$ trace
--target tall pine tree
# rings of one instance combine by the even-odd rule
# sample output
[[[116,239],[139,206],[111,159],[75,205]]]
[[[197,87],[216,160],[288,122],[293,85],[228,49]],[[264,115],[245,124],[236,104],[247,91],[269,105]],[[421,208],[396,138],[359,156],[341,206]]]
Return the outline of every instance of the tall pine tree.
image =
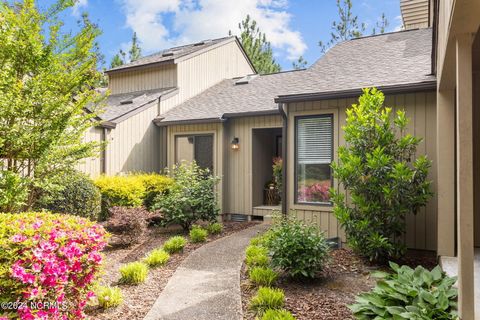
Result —
[[[129,53],[128,60],[126,52],[121,49],[119,51],[112,59],[110,65],[111,68],[119,67],[120,66],[137,60],[142,57],[142,52],[141,48],[138,43],[138,40],[136,32],[134,32],[132,38],[132,43],[130,48],[128,52]]]
[[[257,25],[257,22],[248,15],[239,25],[240,35],[240,40],[247,54],[252,62],[258,73],[263,74],[272,73],[281,71],[281,67],[275,60],[273,57],[273,53],[270,42],[268,42],[264,33],[262,33]],[[230,36],[231,32],[229,32]]]

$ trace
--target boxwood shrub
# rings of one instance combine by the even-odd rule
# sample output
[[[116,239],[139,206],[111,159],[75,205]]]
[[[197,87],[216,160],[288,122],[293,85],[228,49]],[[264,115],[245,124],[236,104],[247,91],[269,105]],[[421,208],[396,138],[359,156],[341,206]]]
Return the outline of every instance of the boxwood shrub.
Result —
[[[0,310],[0,317],[27,319],[41,318],[46,319],[80,319],[84,317],[83,311],[88,299],[93,293],[94,284],[100,272],[103,257],[100,252],[106,245],[108,236],[103,228],[86,219],[70,215],[56,214],[45,212],[28,212],[15,214],[0,213],[0,301],[9,301],[21,303],[58,302],[57,306],[47,309],[24,308],[20,309]]]

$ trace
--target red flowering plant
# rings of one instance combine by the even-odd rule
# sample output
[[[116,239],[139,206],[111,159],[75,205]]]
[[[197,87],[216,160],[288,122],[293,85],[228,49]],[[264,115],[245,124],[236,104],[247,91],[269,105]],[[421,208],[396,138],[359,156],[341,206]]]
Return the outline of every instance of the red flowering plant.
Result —
[[[62,215],[45,212],[29,212],[17,214],[0,214],[0,319],[81,319],[85,317],[83,310],[89,298],[93,296],[92,288],[100,272],[103,257],[100,252],[106,246],[108,235],[102,227],[86,219],[68,215]]]
[[[310,185],[306,186],[300,186],[298,190],[298,200],[302,202],[326,202],[330,201],[330,196],[329,192],[330,188],[330,183],[329,181],[325,183],[314,183]]]

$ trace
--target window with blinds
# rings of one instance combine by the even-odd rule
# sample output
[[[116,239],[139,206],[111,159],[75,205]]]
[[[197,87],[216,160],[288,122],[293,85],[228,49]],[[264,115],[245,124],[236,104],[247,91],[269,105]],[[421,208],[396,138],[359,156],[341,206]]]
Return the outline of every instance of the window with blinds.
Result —
[[[329,190],[332,185],[332,177],[330,165],[333,159],[333,115],[318,115],[320,116],[302,117],[296,118],[295,125],[295,146],[296,152],[295,157],[296,161],[295,165],[296,185],[296,203],[330,203]]]
[[[201,168],[213,170],[213,135],[195,135],[191,136],[175,136],[175,162],[178,163],[182,161],[186,161],[190,162],[194,160]]]

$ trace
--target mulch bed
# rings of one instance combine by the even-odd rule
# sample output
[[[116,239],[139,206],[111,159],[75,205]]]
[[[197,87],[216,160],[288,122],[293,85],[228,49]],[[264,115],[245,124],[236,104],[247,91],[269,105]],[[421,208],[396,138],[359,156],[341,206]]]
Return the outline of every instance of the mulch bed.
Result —
[[[290,311],[299,320],[309,320],[316,319],[333,320],[354,319],[347,305],[353,303],[357,294],[368,291],[375,285],[375,280],[370,276],[370,272],[377,269],[386,269],[386,266],[376,266],[358,257],[349,249],[342,248],[331,252],[331,259],[317,279],[304,281],[294,280],[281,276],[276,286],[284,290],[286,297],[285,308]],[[411,251],[399,263],[409,265],[413,267],[420,265],[430,269],[436,265],[436,258],[434,253],[421,251]],[[254,320],[256,316],[248,310],[248,303],[257,290],[248,281],[245,264],[242,269],[241,279],[242,297],[242,302],[245,320]]]
[[[87,310],[87,315],[89,319],[143,319],[153,305],[156,299],[168,282],[170,278],[181,263],[190,253],[206,243],[194,244],[188,242],[184,249],[183,253],[171,255],[169,262],[163,267],[150,270],[147,280],[142,284],[136,286],[119,284],[118,281],[120,277],[119,268],[124,264],[139,260],[153,249],[160,247],[169,237],[182,233],[181,229],[164,229],[152,227],[148,229],[147,233],[143,235],[139,244],[126,248],[118,247],[109,247],[105,252],[105,272],[101,277],[100,283],[104,285],[118,286],[122,290],[124,301],[119,307],[105,310],[100,308],[89,307]],[[224,222],[224,228],[222,233],[218,235],[209,236],[207,243],[252,226],[257,222]]]

